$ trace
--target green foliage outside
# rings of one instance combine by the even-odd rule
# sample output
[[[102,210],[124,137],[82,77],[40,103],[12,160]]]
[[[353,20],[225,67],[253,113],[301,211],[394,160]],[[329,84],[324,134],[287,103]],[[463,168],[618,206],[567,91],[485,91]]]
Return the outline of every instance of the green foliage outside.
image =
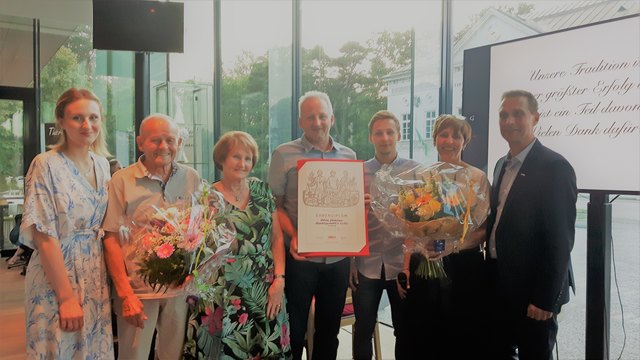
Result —
[[[17,183],[11,179],[23,175],[22,152],[22,138],[15,136],[11,129],[12,117],[19,111],[19,103],[15,101],[0,101],[0,158],[2,159],[0,162],[0,192],[18,189]],[[9,126],[8,130],[5,126]]]
[[[367,159],[373,157],[373,147],[368,141],[368,122],[375,112],[386,109],[386,88],[382,77],[410,65],[410,31],[395,33],[383,32],[365,43],[349,42],[343,45],[338,56],[330,58],[320,46],[310,49],[302,49],[302,91],[319,90],[327,93],[332,101],[336,121],[332,133],[336,140],[356,151],[359,159]],[[253,175],[262,179],[266,178],[268,166],[265,160],[269,158],[269,129],[270,113],[268,96],[269,92],[269,60],[267,55],[256,56],[245,52],[238,62],[238,66],[223,75],[221,110],[222,118],[222,126],[221,133],[232,130],[246,131],[254,136],[259,145],[261,161],[256,164]],[[291,107],[287,104],[276,104],[271,111],[272,116],[285,110],[284,106]]]
[[[304,92],[310,90],[319,90],[327,93],[332,100],[336,122],[332,134],[339,142],[355,150],[359,159],[370,159],[373,155],[373,147],[368,140],[368,123],[373,113],[387,108],[386,99],[386,88],[383,78],[387,75],[410,65],[411,55],[411,31],[393,33],[385,31],[363,44],[356,42],[348,42],[341,47],[339,56],[333,58],[327,55],[321,47],[303,51],[302,88]]]

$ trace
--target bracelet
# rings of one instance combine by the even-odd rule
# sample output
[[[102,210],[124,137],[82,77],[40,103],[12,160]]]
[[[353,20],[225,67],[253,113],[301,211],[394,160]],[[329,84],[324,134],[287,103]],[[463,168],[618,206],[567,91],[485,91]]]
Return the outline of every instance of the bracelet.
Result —
[[[458,254],[460,250],[459,251],[458,242],[456,239],[454,242],[453,240],[453,252],[454,254]]]
[[[280,278],[284,279],[285,277],[285,275],[283,274],[276,274],[278,275],[274,275],[274,279]]]

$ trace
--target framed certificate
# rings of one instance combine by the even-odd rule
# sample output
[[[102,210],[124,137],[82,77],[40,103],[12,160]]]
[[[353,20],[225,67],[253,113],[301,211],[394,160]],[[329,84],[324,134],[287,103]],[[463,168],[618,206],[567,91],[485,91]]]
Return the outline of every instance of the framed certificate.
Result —
[[[364,201],[364,162],[360,160],[340,160],[306,159],[298,161],[298,253],[307,256],[365,256],[369,254],[367,234],[367,222]]]

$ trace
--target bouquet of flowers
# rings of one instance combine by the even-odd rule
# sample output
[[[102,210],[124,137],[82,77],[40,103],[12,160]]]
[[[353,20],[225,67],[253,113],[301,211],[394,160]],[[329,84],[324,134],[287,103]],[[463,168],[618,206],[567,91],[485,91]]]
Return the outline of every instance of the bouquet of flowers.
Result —
[[[136,227],[135,231],[129,232],[136,247],[138,262],[138,272],[144,281],[156,291],[165,290],[182,286],[191,274],[198,276],[198,270],[206,264],[214,263],[221,264],[224,256],[228,251],[235,238],[235,230],[224,215],[224,203],[220,194],[211,190],[204,182],[198,194],[194,195],[191,207],[181,208],[176,207],[162,208],[154,207],[155,212],[146,224]]]
[[[198,203],[206,206],[215,225],[208,228],[206,233],[205,246],[200,247],[190,268],[194,279],[187,286],[187,292],[200,299],[207,304],[213,304],[217,299],[219,301],[222,297],[222,287],[216,286],[218,275],[218,269],[224,265],[228,260],[226,255],[230,253],[236,238],[236,232],[235,227],[228,214],[223,197],[219,192],[215,191],[213,187],[205,183],[203,183],[198,195]]]
[[[392,175],[394,170],[388,167],[380,170],[377,174],[371,189],[373,211],[391,232],[409,239],[405,244],[406,251],[421,252],[424,256],[416,272],[421,278],[442,278],[446,276],[441,258],[436,260],[428,260],[426,256],[428,247],[440,253],[445,250],[445,242],[450,241],[458,241],[462,244],[467,234],[482,224],[486,218],[489,207],[489,187],[485,177],[472,174],[470,168],[440,162],[428,167],[417,167]]]

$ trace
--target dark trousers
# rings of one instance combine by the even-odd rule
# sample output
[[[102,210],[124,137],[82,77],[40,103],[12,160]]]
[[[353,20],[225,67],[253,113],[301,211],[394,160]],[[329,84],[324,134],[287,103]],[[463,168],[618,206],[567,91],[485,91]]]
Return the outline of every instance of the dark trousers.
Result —
[[[285,289],[290,323],[290,342],[294,359],[301,359],[305,340],[309,310],[312,300],[315,296],[315,331],[313,341],[313,352],[312,356],[314,360],[337,359],[338,337],[340,326],[341,316],[344,308],[349,272],[349,259],[346,258],[336,263],[328,264],[294,260],[288,253],[286,268],[287,277]]]
[[[396,337],[395,348],[395,359],[401,360],[409,358],[407,351],[406,337],[402,323],[403,316],[402,313],[404,304],[398,294],[395,280],[385,280],[384,267],[382,268],[381,279],[370,279],[358,272],[358,278],[359,282],[357,290],[353,294],[353,300],[355,319],[353,342],[353,355],[355,360],[365,359],[370,360],[373,354],[372,347],[372,337],[377,319],[379,305],[383,290],[386,290],[391,306],[391,313],[394,330],[394,336]]]
[[[528,304],[521,301],[515,301],[509,295],[509,289],[503,289],[500,285],[496,260],[489,260],[486,262],[490,297],[489,309],[494,316],[492,320],[495,325],[496,333],[489,335],[489,357],[498,360],[506,359],[539,360],[553,359],[552,353],[555,345],[558,328],[556,313],[549,320],[543,321],[534,320],[526,316]]]
[[[494,358],[485,356],[487,332],[485,283],[483,254],[477,248],[444,257],[443,262],[447,277],[443,279],[424,279],[417,277],[415,273],[422,256],[414,254],[411,259],[411,288],[408,292],[405,308],[406,319],[405,323],[408,328],[409,344],[412,354],[419,354],[432,360],[443,359],[449,360]]]

